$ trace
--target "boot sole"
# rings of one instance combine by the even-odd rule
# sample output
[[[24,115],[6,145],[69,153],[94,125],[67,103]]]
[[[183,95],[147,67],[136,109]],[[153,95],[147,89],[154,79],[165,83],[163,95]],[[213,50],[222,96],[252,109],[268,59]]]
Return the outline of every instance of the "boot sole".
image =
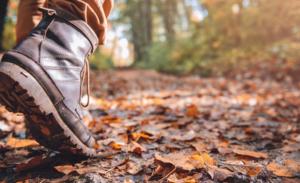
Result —
[[[72,131],[63,121],[51,100],[43,88],[39,83],[32,75],[22,68],[15,64],[7,62],[2,62],[0,65],[0,103],[4,105],[10,112],[20,112],[24,114],[26,118],[26,124],[34,138],[42,145],[51,149],[65,153],[75,155],[92,157],[97,156],[96,150],[85,145]]]

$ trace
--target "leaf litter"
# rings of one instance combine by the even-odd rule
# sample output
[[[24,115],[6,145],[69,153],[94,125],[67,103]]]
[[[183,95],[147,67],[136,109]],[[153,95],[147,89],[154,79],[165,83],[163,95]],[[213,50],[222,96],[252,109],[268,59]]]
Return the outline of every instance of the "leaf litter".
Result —
[[[193,76],[179,77],[165,75],[150,71],[129,71],[114,71],[99,73],[93,73],[93,87],[94,95],[89,109],[85,113],[84,121],[95,134],[98,140],[99,148],[108,151],[116,150],[121,152],[104,159],[78,159],[71,157],[65,157],[40,146],[31,138],[24,125],[24,117],[20,114],[13,114],[0,107],[0,180],[4,182],[28,181],[33,182],[121,182],[125,183],[138,182],[158,182],[183,183],[206,182],[300,182],[300,128],[299,124],[300,116],[300,84],[290,79],[280,80],[261,78],[249,78],[241,76],[234,78],[211,78],[205,79]],[[104,81],[107,87],[101,87]]]

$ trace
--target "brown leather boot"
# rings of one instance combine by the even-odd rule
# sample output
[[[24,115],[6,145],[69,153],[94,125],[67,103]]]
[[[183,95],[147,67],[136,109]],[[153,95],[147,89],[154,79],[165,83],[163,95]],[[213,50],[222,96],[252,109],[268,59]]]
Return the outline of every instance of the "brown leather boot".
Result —
[[[66,153],[88,156],[96,156],[97,154],[94,148],[96,143],[92,135],[82,120],[81,95],[85,72],[89,66],[86,59],[98,46],[98,40],[97,36],[86,23],[71,16],[62,11],[56,11],[48,9],[43,9],[44,17],[38,26],[32,31],[30,35],[15,48],[4,55],[0,64],[0,102],[13,112],[21,112],[25,114],[30,131],[36,140],[46,147]]]

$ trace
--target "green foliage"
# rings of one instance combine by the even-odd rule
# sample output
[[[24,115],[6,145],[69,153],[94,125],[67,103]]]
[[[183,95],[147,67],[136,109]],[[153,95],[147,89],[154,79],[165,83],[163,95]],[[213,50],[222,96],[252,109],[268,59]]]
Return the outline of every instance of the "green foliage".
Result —
[[[194,23],[193,28],[189,37],[182,38],[177,36],[177,40],[171,46],[166,43],[154,43],[149,50],[150,60],[144,61],[142,65],[146,68],[153,68],[161,71],[180,74],[195,73],[205,76],[212,75],[220,75],[234,69],[243,69],[261,62],[271,61],[275,59],[300,61],[300,8],[300,2],[296,0],[289,0],[289,3],[285,3],[280,0],[274,0],[271,2],[264,0],[251,0],[247,6],[243,6],[243,0],[228,0],[224,1],[210,0],[202,1],[202,5],[208,13],[207,17],[201,22]],[[234,6],[239,8],[237,12],[232,11]]]
[[[11,49],[15,44],[16,40],[15,31],[15,24],[12,20],[11,18],[8,18],[5,25],[4,33],[3,38],[3,42],[2,44],[4,49],[7,50]]]
[[[95,53],[92,55],[91,55],[89,59],[91,68],[95,70],[99,70],[108,69],[114,68],[113,67],[112,57],[109,56],[101,52],[101,49],[97,49]]]
[[[122,35],[128,37],[134,50],[135,60],[134,66],[140,68],[153,69],[164,72],[175,74],[185,74],[196,73],[204,76],[217,75],[221,75],[234,69],[243,69],[256,64],[276,60],[286,60],[296,64],[300,61],[300,0],[289,0],[285,1],[279,0],[238,0],[151,0],[144,1],[132,0],[119,0],[116,5],[114,23],[115,27],[121,27],[126,30]],[[113,66],[113,55],[108,55],[99,49],[95,54],[90,57],[92,69],[111,69]],[[16,12],[13,10],[7,20],[4,38],[4,45],[6,49],[13,47],[15,40],[15,25],[14,19]],[[193,13],[200,8],[204,16],[202,20],[194,20]],[[193,6],[188,1],[195,2]],[[116,44],[119,38],[115,38]],[[114,46],[111,49],[119,49]],[[110,51],[114,53],[115,50]]]

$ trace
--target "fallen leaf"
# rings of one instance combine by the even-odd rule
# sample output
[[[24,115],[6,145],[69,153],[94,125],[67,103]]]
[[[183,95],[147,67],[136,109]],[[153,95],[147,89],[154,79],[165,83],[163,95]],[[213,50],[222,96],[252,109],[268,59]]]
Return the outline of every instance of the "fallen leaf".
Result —
[[[197,106],[193,105],[191,105],[187,107],[186,110],[186,115],[189,117],[193,117],[194,118],[198,117],[199,113]]]
[[[184,153],[180,152],[177,153],[173,153],[165,155],[161,155],[157,154],[155,156],[155,160],[166,164],[171,164],[178,168],[185,170],[190,171],[196,168],[192,165],[189,159],[190,158],[187,158],[188,155]]]
[[[98,173],[103,174],[107,173],[107,171],[100,169],[102,168],[96,167],[83,167],[79,168],[75,168],[77,169],[75,171],[80,175],[81,175],[89,173]]]
[[[76,169],[77,168],[72,165],[61,165],[59,166],[55,166],[54,169],[61,173],[65,174],[66,175],[67,175],[76,170]]]
[[[182,134],[174,135],[171,137],[171,139],[179,141],[190,141],[196,138],[197,134],[194,130],[190,130],[189,132],[186,132]]]
[[[247,157],[260,159],[260,158],[264,159],[268,158],[268,155],[265,153],[252,151],[248,150],[234,149],[233,152],[238,155],[242,156],[246,156]]]
[[[114,116],[103,116],[105,117],[101,117],[101,119],[100,119],[102,123],[109,124],[117,123],[121,123],[123,121],[119,118]]]
[[[124,144],[119,143],[115,142],[112,142],[108,145],[110,146],[114,149],[117,150],[121,150],[124,145]]]
[[[255,177],[261,173],[263,169],[263,166],[257,163],[250,162],[246,161],[232,160],[230,160],[223,163],[222,163],[224,167],[225,167],[236,172],[238,172],[242,174],[249,175],[247,176]]]
[[[288,160],[284,160],[283,165],[278,164],[275,162],[270,162],[272,163],[268,164],[267,169],[272,172],[276,175],[282,177],[293,177],[300,173],[300,163],[291,159],[286,159]]]
[[[128,161],[126,165],[127,169],[127,172],[132,175],[136,175],[137,174],[141,171],[143,170],[142,165],[137,163],[133,161]]]
[[[284,164],[290,169],[295,172],[296,172],[300,173],[300,162],[294,161],[296,160],[288,159],[284,161]]]
[[[219,168],[215,166],[209,166],[208,169],[208,173],[214,181],[215,180],[222,182],[229,178],[234,176],[234,172],[232,172],[228,170],[223,168]]]
[[[204,168],[209,165],[213,165],[214,163],[214,159],[210,157],[207,153],[201,154],[196,154],[190,155],[185,153],[179,152],[175,153],[171,153],[167,155],[160,155],[156,154],[155,157],[156,161],[163,162],[161,163],[171,164],[178,168],[189,171],[196,169],[199,169]]]
[[[173,174],[167,179],[169,183],[196,183],[198,182],[194,177],[190,176],[185,177],[180,179],[178,178],[177,178],[176,174]]]
[[[133,139],[133,140],[138,141],[141,139],[145,139],[146,140],[150,139],[150,136],[147,134],[142,132],[140,133],[132,133],[131,135]]]
[[[201,153],[202,152],[207,152],[207,145],[205,144],[201,141],[196,141],[198,142],[195,142],[191,144],[197,151]]]
[[[245,168],[247,172],[247,176],[248,175],[252,177],[256,177],[257,176],[262,172],[263,168],[262,166],[246,166]]]
[[[142,154],[142,152],[146,152],[147,150],[147,149],[138,143],[133,141],[128,145],[128,151],[131,152],[138,154]]]
[[[278,164],[274,162],[272,162],[267,165],[267,169],[273,173],[274,174],[281,177],[293,177],[293,174],[291,170],[284,166]]]
[[[200,168],[202,168],[206,166],[211,166],[215,164],[215,160],[208,154],[207,153],[204,153],[200,154],[195,154],[191,156],[191,159],[196,161],[192,161],[194,165],[195,163],[197,166],[195,167]]]
[[[34,141],[36,140],[24,139],[18,139],[13,137],[9,137],[6,144],[7,145],[13,148],[21,148],[31,146],[37,146],[39,145],[38,142]]]

